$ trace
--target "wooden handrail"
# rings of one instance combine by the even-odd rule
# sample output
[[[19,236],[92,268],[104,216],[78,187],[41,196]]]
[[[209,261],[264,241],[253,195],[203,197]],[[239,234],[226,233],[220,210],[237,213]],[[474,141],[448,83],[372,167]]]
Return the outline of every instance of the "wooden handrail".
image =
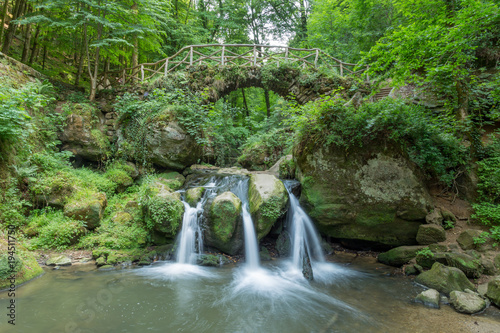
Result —
[[[340,75],[343,76],[345,72],[355,75],[365,72],[368,68],[354,71],[358,64],[347,63],[335,58],[318,48],[308,49],[274,45],[250,44],[207,44],[205,45],[191,45],[183,47],[171,56],[152,63],[145,63],[129,68],[112,71],[107,71],[100,77],[99,84],[102,89],[111,88],[117,84],[124,84],[140,80],[142,82],[159,74],[166,76],[171,72],[180,68],[185,68],[180,65],[190,66],[202,64],[208,64],[209,61],[223,66],[232,64],[243,67],[257,67],[275,60],[278,64],[289,62],[300,62],[305,66],[316,68],[320,66],[320,62],[331,67],[339,67]],[[249,48],[240,54],[227,48]],[[201,53],[204,48],[219,48],[207,54]],[[277,52],[267,52],[275,49],[282,50]],[[305,52],[305,55],[297,54]],[[309,60],[312,56],[314,60]]]

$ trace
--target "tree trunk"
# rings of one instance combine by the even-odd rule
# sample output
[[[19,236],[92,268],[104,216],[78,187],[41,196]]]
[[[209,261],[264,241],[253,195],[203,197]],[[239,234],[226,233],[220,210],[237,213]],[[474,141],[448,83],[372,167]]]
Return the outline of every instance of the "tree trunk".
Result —
[[[38,25],[36,31],[34,38],[33,44],[29,61],[30,66],[31,65],[36,57],[36,55],[38,51],[38,40],[41,29]]]
[[[43,57],[42,68],[44,71],[45,67],[46,61],[48,51],[47,53],[47,48],[44,44],[43,51]]]
[[[22,55],[21,60],[22,63],[26,63],[28,60],[29,53],[31,44],[31,35],[32,37],[31,28],[31,24],[28,24],[26,27],[25,37]]]
[[[249,109],[247,103],[245,92],[244,88],[241,88],[242,92],[242,94],[244,105],[246,111],[245,113],[248,118],[249,115]]]
[[[301,42],[303,42],[307,41],[307,15],[306,11],[305,0],[301,0],[300,3],[300,31],[301,37],[300,35]]]
[[[0,46],[2,43],[4,30],[4,26],[6,23],[8,7],[9,0],[4,0],[4,5],[2,11],[1,17],[0,34]]]
[[[18,26],[17,24],[9,24],[2,49],[2,53],[8,55],[12,42],[13,39]],[[13,20],[17,19],[22,15],[25,4],[27,0],[18,0],[15,5],[13,13]]]
[[[269,96],[269,92],[266,88],[264,91],[264,93],[266,106],[267,114],[267,118],[269,118],[271,114],[270,100]]]
[[[82,41],[80,48],[78,59],[78,65],[75,80],[74,84],[77,88],[79,85],[79,83],[83,72],[84,58],[84,45],[83,41]]]

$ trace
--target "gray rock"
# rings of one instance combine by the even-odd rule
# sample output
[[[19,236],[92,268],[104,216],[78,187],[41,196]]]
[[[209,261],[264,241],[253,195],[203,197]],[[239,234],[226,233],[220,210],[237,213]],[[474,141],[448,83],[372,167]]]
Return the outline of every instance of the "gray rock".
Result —
[[[496,306],[500,307],[500,275],[498,276],[497,276],[488,283],[488,286],[486,295]]]
[[[474,278],[478,277],[483,273],[483,268],[480,263],[480,260],[466,254],[454,252],[446,253],[446,257],[447,265],[452,267],[456,267],[465,273],[467,277]]]
[[[476,238],[480,236],[482,232],[483,231],[471,229],[467,229],[461,233],[457,239],[457,242],[463,250],[467,250],[474,249],[476,248],[476,244],[474,242],[474,238]]]
[[[431,213],[427,214],[425,218],[427,223],[430,224],[440,225],[441,226],[443,221],[443,217],[439,208],[436,208],[430,212]]]
[[[444,228],[440,226],[432,224],[426,225],[420,225],[416,238],[417,242],[420,244],[426,245],[440,242],[446,240],[446,234]]]
[[[463,313],[471,314],[479,312],[485,309],[487,304],[485,300],[478,295],[470,292],[452,291],[450,294],[450,302],[454,307],[456,311]]]
[[[72,264],[72,262],[70,258],[64,255],[53,255],[49,257],[50,258],[46,261],[46,265],[49,266],[68,266]]]
[[[280,257],[286,257],[290,255],[291,247],[291,242],[289,233],[287,231],[283,231],[278,237],[277,241],[276,242],[276,250],[277,250]]]
[[[426,306],[431,308],[435,308],[439,309],[440,307],[440,294],[437,290],[433,289],[429,289],[425,291],[424,291],[418,295],[415,299],[415,302],[424,304]]]
[[[460,269],[452,267],[448,267],[440,263],[436,262],[429,271],[424,272],[417,276],[415,281],[426,286],[437,290],[442,293],[448,295],[454,290],[463,291],[466,289],[474,289],[474,285],[469,281],[465,275]]]

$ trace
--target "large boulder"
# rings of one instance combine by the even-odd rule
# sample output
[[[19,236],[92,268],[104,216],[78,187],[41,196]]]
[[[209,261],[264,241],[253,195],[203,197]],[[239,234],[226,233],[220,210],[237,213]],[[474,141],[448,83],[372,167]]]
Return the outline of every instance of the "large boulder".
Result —
[[[256,225],[257,236],[259,240],[268,234],[276,221],[285,214],[288,200],[288,194],[282,182],[274,176],[269,174],[252,174],[250,178],[248,193],[249,201],[249,210],[252,216],[254,224]]]
[[[243,239],[242,210],[242,202],[236,195],[231,192],[224,192],[215,198],[210,205],[207,223],[207,227],[205,231],[205,239],[207,245],[218,249],[224,252],[232,255],[236,254],[242,250],[244,243]]]
[[[487,291],[486,295],[496,306],[500,307],[500,275],[498,276],[497,276],[492,280],[488,283]]]
[[[416,239],[418,243],[423,245],[427,245],[440,242],[446,240],[446,234],[444,229],[442,226],[433,224],[428,224],[426,225],[420,225],[417,234]]]
[[[462,232],[457,239],[457,242],[463,250],[468,250],[475,249],[478,247],[474,241],[474,239],[478,238],[482,234],[482,230],[467,229]]]
[[[160,166],[176,170],[182,170],[191,165],[196,163],[202,156],[202,150],[194,138],[190,135],[175,121],[167,121],[162,119],[157,121],[152,121],[148,128],[145,139],[145,151],[147,151],[147,158],[153,163]]]
[[[395,267],[401,266],[417,256],[417,252],[423,248],[423,246],[400,246],[383,253],[380,253],[377,258],[379,262],[392,266],[397,266]]]
[[[434,289],[429,289],[425,291],[424,291],[418,295],[415,299],[415,302],[424,304],[425,306],[439,309],[440,307],[440,295],[438,291]]]
[[[28,251],[20,244],[16,244],[16,253],[12,256],[9,255],[9,245],[7,240],[7,236],[0,232],[0,290],[9,289],[13,283],[18,286],[40,275],[44,272],[37,262],[35,257],[32,253]],[[11,231],[15,229],[7,229]]]
[[[83,190],[76,193],[68,202],[64,207],[64,215],[79,221],[85,221],[87,229],[92,230],[100,226],[101,222],[107,203],[106,194],[104,193],[95,192],[88,190]]]
[[[181,229],[184,211],[184,205],[181,200],[181,196],[179,192],[174,192],[166,185],[160,181],[156,181],[151,184],[146,185],[145,196],[142,200],[144,202],[143,209],[144,214],[146,217],[146,221],[149,227],[166,238],[173,239]]]
[[[101,111],[95,108],[85,104],[68,104],[67,108],[69,113],[66,117],[63,131],[59,134],[59,138],[62,143],[61,150],[71,151],[75,156],[92,161],[101,161],[109,150],[110,143],[105,134],[105,118]]]
[[[465,292],[457,291],[452,291],[450,294],[450,302],[454,307],[456,311],[463,313],[471,314],[479,312],[483,310],[487,305],[486,301],[477,294],[469,291]]]
[[[447,266],[455,267],[459,269],[464,272],[467,277],[472,278],[476,278],[480,277],[483,271],[483,267],[481,264],[481,260],[466,254],[455,252],[446,253]]]
[[[317,146],[313,140],[302,142],[294,148],[296,167],[296,178],[302,182],[301,202],[322,233],[351,244],[362,242],[386,246],[416,245],[415,238],[420,224],[424,222],[431,207],[431,199],[415,165],[409,161],[397,146],[386,142],[373,142],[360,148],[354,148],[348,153],[332,144],[328,146]]]
[[[437,290],[442,293],[449,295],[453,290],[464,291],[467,289],[473,290],[474,286],[467,278],[463,272],[457,268],[452,267],[448,267],[440,263],[435,262],[430,270],[422,273],[416,277],[416,282]]]

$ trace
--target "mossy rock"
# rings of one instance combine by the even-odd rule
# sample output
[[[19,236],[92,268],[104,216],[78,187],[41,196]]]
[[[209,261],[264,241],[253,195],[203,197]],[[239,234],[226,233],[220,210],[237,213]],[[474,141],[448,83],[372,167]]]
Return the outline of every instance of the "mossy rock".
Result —
[[[475,244],[474,239],[479,237],[482,233],[482,231],[480,230],[468,229],[462,232],[457,239],[457,242],[463,250],[467,250],[476,249],[477,245]]]
[[[180,199],[180,193],[175,192],[171,192],[170,188],[160,182],[155,182],[148,188],[148,192],[143,209],[147,224],[154,230],[164,234],[166,237],[173,238],[178,234],[182,226],[182,221],[185,208],[184,205]]]
[[[488,283],[488,286],[486,295],[496,306],[500,307],[500,275],[498,276],[497,276],[492,280]]]
[[[206,244],[229,254],[233,255],[239,252],[243,245],[242,220],[241,216],[242,208],[242,202],[236,195],[231,192],[224,192],[215,198],[210,205],[206,233]]]
[[[261,251],[259,252],[259,256],[261,261],[270,261],[272,260],[271,255],[266,247],[261,247]]]
[[[15,285],[18,286],[44,273],[43,269],[38,264],[33,254],[27,250],[20,244],[16,243],[15,250],[16,253],[11,257],[9,253],[9,246],[6,235],[0,233],[0,290],[6,289],[10,288],[11,284],[10,278],[12,275],[15,279]]]
[[[82,194],[78,193],[70,199],[64,207],[64,215],[73,219],[86,222],[86,229],[92,230],[101,225],[101,221],[107,204],[106,194],[92,191],[82,191]]]
[[[267,235],[276,221],[285,214],[288,201],[288,194],[283,184],[279,179],[272,175],[266,174],[253,174],[250,178],[248,193],[249,201],[249,210],[252,216],[254,224],[256,225],[257,236],[259,240]]]
[[[46,261],[45,265],[50,266],[70,266],[72,263],[71,259],[68,257],[64,255],[53,255],[49,257],[50,258]]]
[[[417,252],[425,246],[400,246],[383,253],[380,253],[377,258],[378,261],[387,265],[398,267],[405,264],[417,256]]]
[[[48,205],[57,208],[63,208],[69,199],[77,190],[78,179],[72,174],[66,171],[58,171],[58,172],[47,174],[43,174],[31,183],[29,188],[34,200],[38,205],[43,204],[42,206]]]
[[[158,175],[158,181],[164,184],[170,188],[171,190],[175,191],[179,189],[184,185],[185,181],[185,177],[179,173],[174,171],[166,173],[162,173]]]
[[[440,307],[440,295],[438,291],[434,289],[429,289],[425,291],[424,291],[418,295],[415,299],[415,302],[424,304],[427,307],[439,309]]]
[[[476,278],[480,277],[483,271],[483,268],[479,259],[473,257],[462,253],[453,252],[449,253],[446,253],[447,266],[455,267],[459,269],[465,273],[467,277],[472,278]]]
[[[186,201],[191,207],[195,207],[202,197],[205,192],[205,188],[203,187],[195,187],[187,190],[185,196]]]
[[[290,234],[286,231],[282,231],[278,237],[278,238],[276,242],[276,250],[277,250],[280,257],[287,257],[290,255],[291,251],[291,241]]]
[[[204,255],[200,255],[197,259],[197,264],[201,266],[218,267],[229,263],[230,261],[224,256],[220,255],[202,254]]]
[[[431,255],[423,254],[418,254],[416,257],[416,263],[426,269],[430,269],[436,262],[446,265],[447,263],[446,253],[438,252],[432,252],[432,254]]]
[[[112,221],[115,223],[120,224],[128,224],[133,221],[133,217],[130,213],[126,212],[118,212],[112,217]]]
[[[105,175],[103,176],[110,180],[116,184],[116,190],[119,194],[123,192],[134,183],[133,179],[126,171],[118,169],[113,168],[113,169],[106,171]]]
[[[301,204],[322,233],[336,239],[341,239],[343,243],[355,245],[364,243],[372,245],[396,247],[406,245],[416,245],[416,237],[419,225],[423,223],[430,209],[432,200],[420,175],[420,171],[405,156],[398,145],[390,141],[381,140],[365,143],[362,148],[354,147],[347,152],[334,144],[317,146],[314,140],[304,140],[295,144],[294,151],[297,178],[302,184]]]
[[[464,273],[460,269],[452,267],[448,267],[440,263],[436,262],[429,271],[424,272],[417,276],[415,281],[428,287],[435,289],[440,292],[449,295],[453,290],[464,291],[467,289],[474,290],[474,285],[469,281]]]
[[[446,240],[446,233],[443,227],[433,224],[428,224],[426,225],[420,225],[417,234],[416,239],[419,244],[426,245],[441,242]]]

